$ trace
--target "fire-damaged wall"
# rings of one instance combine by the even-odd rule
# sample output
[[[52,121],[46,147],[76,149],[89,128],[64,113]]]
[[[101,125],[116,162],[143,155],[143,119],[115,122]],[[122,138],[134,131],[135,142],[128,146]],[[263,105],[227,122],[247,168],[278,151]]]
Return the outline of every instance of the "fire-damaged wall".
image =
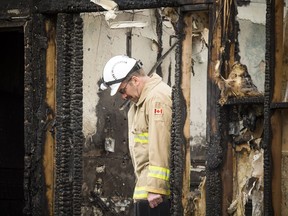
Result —
[[[110,11],[100,6],[100,1],[81,0],[57,1],[11,1],[3,0],[0,4],[0,33],[16,27],[23,33],[24,65],[24,119],[24,137],[20,142],[25,154],[16,159],[24,163],[23,179],[24,214],[32,215],[131,215],[133,202],[131,198],[135,179],[127,144],[127,107],[122,110],[118,109],[124,102],[119,98],[110,96],[109,91],[100,91],[101,75],[106,61],[113,55],[126,54],[142,60],[147,73],[169,48],[177,44],[155,71],[173,88],[172,160],[171,169],[172,215],[272,215],[275,200],[281,202],[283,216],[287,211],[287,176],[285,171],[287,167],[287,112],[282,112],[284,127],[278,126],[276,132],[271,125],[271,117],[281,108],[287,109],[285,104],[273,104],[271,93],[275,92],[273,72],[274,58],[274,39],[280,35],[271,33],[274,11],[270,1],[253,3],[245,1],[237,5],[235,1],[130,1],[117,1],[119,8]],[[280,189],[275,183],[275,145],[270,145],[274,138],[281,137],[279,127],[283,132],[282,198],[277,199],[271,192]],[[281,90],[287,96],[287,69],[286,54],[283,58],[283,84]],[[287,4],[284,11],[284,25],[287,25]],[[287,28],[283,41],[287,41]],[[242,82],[249,85],[237,87]],[[216,64],[220,60],[218,71]],[[243,64],[231,64],[238,61]],[[1,36],[7,40],[13,39]]]
[[[81,15],[84,23],[84,38],[83,42],[84,46],[83,95],[83,131],[85,138],[83,159],[84,163],[83,170],[84,175],[83,186],[83,196],[84,200],[82,211],[84,215],[89,215],[89,212],[95,212],[99,215],[103,214],[120,213],[128,215],[133,205],[132,197],[135,179],[130,156],[128,149],[127,124],[127,114],[128,106],[122,110],[119,109],[123,102],[118,95],[111,97],[109,91],[102,91],[98,88],[101,82],[102,72],[105,64],[112,56],[126,54],[142,61],[144,70],[148,73],[157,61],[157,55],[166,52],[169,47],[176,41],[173,27],[170,21],[162,23],[161,10],[154,9],[152,10],[147,10],[125,11],[116,13],[117,18],[109,20],[105,19],[106,13],[86,13]],[[167,83],[173,84],[175,59],[173,50],[163,61],[160,68],[152,72],[159,72]],[[113,24],[124,25],[128,20],[134,25],[140,25],[144,27],[119,27],[113,28]]]

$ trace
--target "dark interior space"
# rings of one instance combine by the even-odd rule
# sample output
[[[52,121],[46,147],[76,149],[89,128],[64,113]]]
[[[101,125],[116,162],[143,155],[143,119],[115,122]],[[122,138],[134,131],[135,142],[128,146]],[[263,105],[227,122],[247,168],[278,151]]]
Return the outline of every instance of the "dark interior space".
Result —
[[[22,211],[24,204],[23,179],[24,169],[24,85],[24,34],[22,28],[0,28],[0,70],[1,74],[0,85],[1,102],[0,111],[0,215],[4,216],[19,215],[23,215]]]

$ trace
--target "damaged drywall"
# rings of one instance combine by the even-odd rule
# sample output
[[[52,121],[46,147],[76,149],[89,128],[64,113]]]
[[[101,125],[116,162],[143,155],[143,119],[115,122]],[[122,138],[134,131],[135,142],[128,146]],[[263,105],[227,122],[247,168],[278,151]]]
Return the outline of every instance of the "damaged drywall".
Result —
[[[208,12],[193,12],[192,15],[192,54],[191,58],[192,64],[191,73],[191,97],[190,120],[190,124],[191,138],[190,142],[191,148],[191,154],[192,160],[204,160],[203,156],[205,155],[206,137],[206,122],[207,94],[207,72],[206,74],[208,63],[208,49],[209,21],[208,23],[209,17]]]
[[[259,2],[255,3],[252,2],[247,6],[238,7],[237,21],[239,22],[239,29],[240,29],[238,37],[239,45],[239,54],[241,57],[240,62],[248,67],[249,73],[251,75],[253,82],[257,87],[260,92],[264,92],[265,68],[265,49],[266,39],[265,35],[266,11],[266,1]]]
[[[233,195],[231,201],[227,200],[226,201],[229,205],[224,211],[231,215],[263,215],[264,213],[263,205],[264,185],[264,158],[263,160],[264,150],[262,149],[262,145],[264,122],[263,105],[259,104],[243,105],[227,105],[228,113],[228,128],[229,143],[226,145],[232,145],[233,153],[233,157],[228,163],[233,163]]]

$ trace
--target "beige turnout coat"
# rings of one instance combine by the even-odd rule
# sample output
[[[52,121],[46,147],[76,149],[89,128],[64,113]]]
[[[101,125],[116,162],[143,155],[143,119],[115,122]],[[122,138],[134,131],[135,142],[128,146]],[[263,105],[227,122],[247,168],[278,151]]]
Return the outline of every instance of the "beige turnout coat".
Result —
[[[154,74],[144,87],[139,100],[137,103],[132,105],[128,113],[129,141],[129,148],[137,180],[134,192],[133,199],[137,200],[142,199],[147,199],[148,192],[150,192],[170,196],[169,181],[170,172],[169,168],[170,154],[170,136],[172,112],[171,87],[164,83],[159,75]]]

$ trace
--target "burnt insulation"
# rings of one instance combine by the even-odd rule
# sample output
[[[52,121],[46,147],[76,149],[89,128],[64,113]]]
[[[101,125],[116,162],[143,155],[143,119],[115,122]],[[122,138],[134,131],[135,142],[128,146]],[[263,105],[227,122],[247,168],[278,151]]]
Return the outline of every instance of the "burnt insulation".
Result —
[[[24,188],[25,206],[23,211],[25,215],[48,215],[48,211],[47,202],[45,196],[45,179],[42,162],[43,158],[47,119],[47,115],[50,111],[45,102],[46,86],[46,79],[45,72],[47,39],[45,34],[44,21],[44,16],[39,14],[34,14],[27,23],[25,30],[26,37],[25,38],[25,74],[24,79],[25,85],[24,92],[25,96],[24,103],[24,143],[25,147],[24,168]]]
[[[181,46],[182,42],[183,22],[183,18],[181,15],[176,27],[178,42],[176,46],[176,52],[175,81],[175,85],[172,90],[172,99],[173,103],[172,108],[172,116],[171,139],[171,173],[170,177],[171,193],[171,215],[178,216],[183,214],[182,197],[183,179],[184,165],[185,155],[184,150],[186,143],[183,131],[183,127],[185,123],[186,117],[186,104],[181,87],[182,79],[181,67],[182,57],[182,50]]]
[[[57,90],[56,97],[57,103],[56,126],[56,174],[55,197],[55,215],[81,215],[81,196],[82,174],[82,146],[84,138],[82,132],[82,69],[83,65],[82,24],[82,20],[78,14],[58,14],[57,19],[56,33],[57,53]]]
[[[271,122],[271,117],[270,102],[272,98],[273,93],[270,89],[274,90],[273,86],[275,61],[275,55],[274,57],[275,49],[275,30],[274,26],[275,20],[275,0],[266,0],[266,43],[265,60],[266,64],[265,69],[265,81],[264,104],[264,130],[263,141],[262,146],[264,150],[264,215],[274,215],[274,212],[272,202],[272,162],[271,139],[272,135]]]

